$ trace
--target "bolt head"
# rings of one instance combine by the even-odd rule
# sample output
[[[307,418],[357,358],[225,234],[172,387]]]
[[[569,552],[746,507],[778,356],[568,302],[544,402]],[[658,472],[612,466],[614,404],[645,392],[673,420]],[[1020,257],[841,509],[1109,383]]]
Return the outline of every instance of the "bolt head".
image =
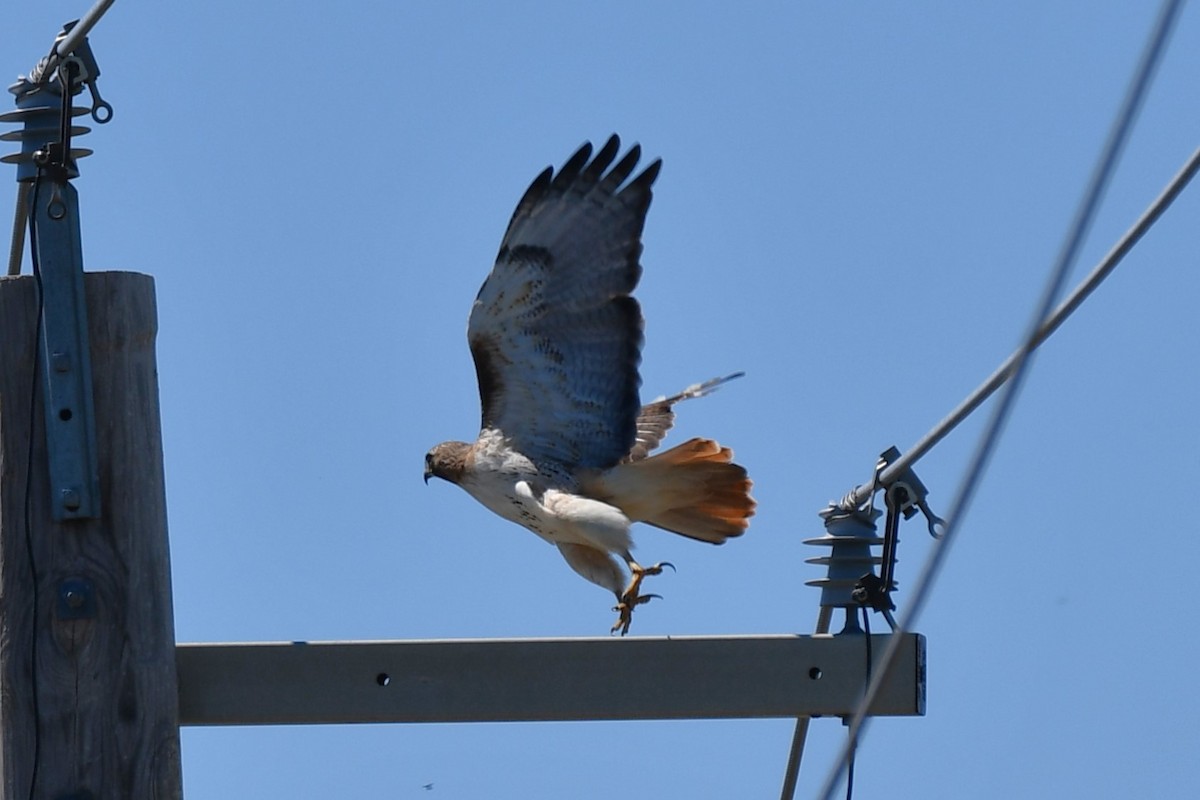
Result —
[[[63,505],[68,511],[77,511],[81,506],[81,499],[78,491],[71,489],[64,489],[61,493],[61,497]]]

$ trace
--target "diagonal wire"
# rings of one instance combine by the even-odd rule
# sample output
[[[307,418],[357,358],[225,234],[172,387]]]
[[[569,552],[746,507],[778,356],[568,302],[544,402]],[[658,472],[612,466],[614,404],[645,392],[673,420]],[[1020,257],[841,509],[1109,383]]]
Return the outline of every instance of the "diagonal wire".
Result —
[[[1197,148],[1157,198],[1084,279],[1041,325],[1032,343],[1033,349],[1043,344],[1108,276],[1158,220],[1200,170],[1200,148]],[[966,399],[924,437],[882,471],[876,480],[858,487],[843,503],[851,508],[863,505],[879,486],[887,486],[928,452],[974,411],[1010,378],[1024,350],[1020,348],[1011,355]]]
[[[943,536],[935,542],[919,576],[910,602],[895,634],[906,632],[920,612],[968,507],[1012,408],[1028,368],[1043,322],[1052,311],[1096,212],[1144,98],[1182,5],[1182,0],[1164,0],[1148,41],[1074,218],[1019,351],[1008,382],[998,400],[947,515]],[[824,800],[830,800],[867,722],[866,712],[875,698],[898,649],[899,635],[894,635],[860,704],[851,721],[845,743],[818,796]]]
[[[24,255],[25,231],[29,215],[30,201],[29,203],[30,187],[25,183],[18,183],[18,187],[14,213],[13,229],[10,247],[7,273],[8,277],[20,274],[22,260]]]
[[[1200,173],[1200,148],[1197,148],[1160,194],[1088,275],[1056,309],[1040,328],[1034,346],[1039,346],[1048,339],[1116,267],[1162,216],[1195,176]],[[880,474],[879,479],[860,488],[866,493],[860,498],[855,493],[846,500],[853,508],[865,502],[879,485],[886,485],[888,470],[912,465],[1008,380],[1020,354],[1020,349],[1011,356],[971,395],[917,444]],[[798,719],[784,780],[782,800],[791,800],[794,796],[800,757],[804,747],[809,718]],[[817,633],[827,633],[829,625],[827,619],[823,628],[818,624]]]

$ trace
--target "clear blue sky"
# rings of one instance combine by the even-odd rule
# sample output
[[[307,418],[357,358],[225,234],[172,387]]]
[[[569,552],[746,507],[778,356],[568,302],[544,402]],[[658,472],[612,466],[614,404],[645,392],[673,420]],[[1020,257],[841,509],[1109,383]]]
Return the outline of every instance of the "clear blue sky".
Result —
[[[421,484],[422,455],[436,441],[474,436],[479,411],[464,322],[514,204],[536,172],[614,131],[664,161],[644,238],[645,397],[738,369],[748,377],[682,409],[674,441],[705,434],[732,446],[753,476],[760,512],[745,537],[719,549],[642,529],[638,554],[679,566],[652,586],[666,598],[638,612],[635,635],[810,632],[818,609],[804,538],[821,534],[819,509],[868,477],[879,451],[912,445],[1017,345],[1146,36],[1157,4],[1128,2],[571,4],[118,2],[91,37],[115,120],[90,134],[80,181],[87,269],[147,271],[158,280],[160,377],[178,640],[182,642],[604,635],[612,619],[609,596],[571,573],[553,550],[444,483]],[[919,628],[930,641],[928,716],[876,722],[859,755],[857,796],[955,798],[1188,796],[1200,778],[1194,617],[1199,469],[1199,186],[1193,187],[1041,354]],[[793,723],[758,721],[186,729],[182,737],[188,798],[777,797]],[[1200,143],[1200,9],[1185,12],[1074,278],[1091,268]],[[24,73],[87,0],[10,8],[0,32],[0,70]],[[973,419],[917,466],[936,511],[946,509],[983,419]],[[844,734],[836,719],[814,722],[798,796],[814,794]],[[913,526],[900,544],[900,605],[930,542]]]

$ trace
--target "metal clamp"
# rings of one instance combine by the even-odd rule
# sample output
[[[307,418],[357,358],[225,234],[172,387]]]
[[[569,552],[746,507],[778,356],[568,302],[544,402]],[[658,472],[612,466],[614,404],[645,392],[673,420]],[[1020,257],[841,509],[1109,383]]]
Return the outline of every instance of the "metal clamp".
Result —
[[[926,500],[929,491],[916,475],[912,468],[908,467],[903,470],[885,486],[885,502],[890,506],[895,504],[906,519],[910,519],[919,511],[926,517],[928,533],[934,538],[940,538],[946,522],[932,512]],[[892,445],[880,457],[877,475],[881,475],[885,468],[896,461],[900,456],[899,449]]]

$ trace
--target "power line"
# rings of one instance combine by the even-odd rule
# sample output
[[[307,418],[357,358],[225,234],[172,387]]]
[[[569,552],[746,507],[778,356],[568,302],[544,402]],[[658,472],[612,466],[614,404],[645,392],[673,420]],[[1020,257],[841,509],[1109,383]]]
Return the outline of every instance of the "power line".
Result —
[[[1075,289],[1042,324],[1032,342],[1032,350],[1043,344],[1108,276],[1158,220],[1200,170],[1200,148],[1196,149],[1185,164],[1148,208]],[[1023,350],[1019,348],[967,398],[919,441],[882,471],[877,482],[859,486],[847,501],[847,505],[856,506],[865,503],[874,489],[887,484],[927,453],[1009,379]]]
[[[946,519],[942,537],[935,541],[916,584],[908,606],[894,635],[908,631],[921,611],[998,440],[1014,403],[1043,330],[1050,321],[1055,302],[1074,262],[1126,142],[1182,5],[1182,0],[1164,0],[1147,43],[1084,194],[1020,347],[997,385],[1007,382],[972,457]],[[847,736],[837,761],[829,772],[819,796],[824,800],[830,799],[862,734],[867,720],[866,711],[871,705],[895,656],[897,639],[893,637],[859,706],[850,722]],[[1063,319],[1086,297],[1086,292],[1064,312]]]

